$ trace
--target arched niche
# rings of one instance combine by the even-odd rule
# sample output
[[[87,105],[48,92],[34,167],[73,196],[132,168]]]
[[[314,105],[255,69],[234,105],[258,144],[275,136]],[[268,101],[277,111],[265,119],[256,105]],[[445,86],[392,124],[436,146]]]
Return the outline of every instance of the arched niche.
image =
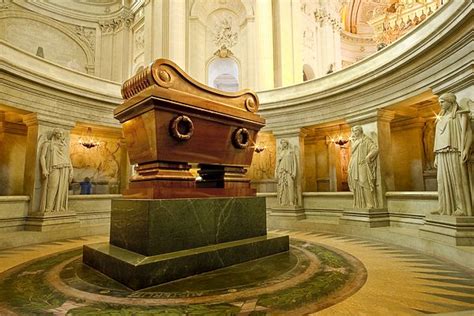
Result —
[[[239,86],[249,86],[248,82],[242,82],[242,73],[246,74],[243,78],[253,78],[254,65],[250,58],[252,52],[249,52],[249,47],[253,47],[249,41],[255,32],[253,20],[254,16],[253,1],[235,0],[224,1],[214,0],[197,0],[192,3],[189,12],[188,20],[189,34],[188,71],[191,76],[202,82],[209,83],[208,63],[222,47],[222,43],[218,43],[217,38],[224,20],[228,20],[231,25],[230,32],[232,35],[236,33],[235,40],[231,45],[225,45],[231,54],[230,55],[243,64],[248,66],[243,70],[239,67],[239,76],[235,78],[239,81]]]
[[[45,59],[56,63],[68,68],[87,73],[93,73],[95,56],[93,51],[89,45],[75,32],[74,26],[68,27],[52,19],[24,11],[14,10],[7,10],[0,13],[0,38],[19,48],[35,55],[42,52]]]
[[[240,75],[239,66],[236,60],[229,57],[225,58],[221,58],[217,57],[212,59],[208,64],[208,79],[207,84],[212,87],[225,91],[230,92],[234,92],[239,90],[240,86],[239,81]]]

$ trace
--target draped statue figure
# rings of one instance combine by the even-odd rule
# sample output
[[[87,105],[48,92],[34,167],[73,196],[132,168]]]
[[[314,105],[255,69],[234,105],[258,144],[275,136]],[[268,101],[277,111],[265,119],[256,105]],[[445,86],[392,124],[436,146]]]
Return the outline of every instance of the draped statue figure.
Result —
[[[471,110],[461,108],[456,101],[456,96],[452,93],[445,93],[438,98],[441,106],[441,110],[437,117],[434,148],[435,156],[435,160],[434,164],[437,169],[437,176],[439,209],[432,214],[463,216],[473,216],[473,208],[470,189],[469,177],[474,175],[469,175],[467,163],[470,156],[470,150],[472,142],[472,130],[469,115]]]
[[[365,135],[361,126],[357,125],[352,128],[351,143],[351,157],[349,162],[348,175],[348,182],[350,190],[353,192],[353,206],[356,208],[377,208],[376,187],[376,160],[378,153],[378,149],[374,141],[369,137]]]
[[[73,168],[68,153],[68,145],[62,129],[54,128],[50,139],[43,143],[40,152],[40,164],[42,176],[41,201],[40,206],[40,211],[44,213],[59,212],[66,212],[68,209],[68,194],[69,184],[72,180],[73,174]]]
[[[296,179],[298,166],[297,157],[293,150],[286,139],[282,139],[280,142],[280,149],[277,158],[275,172],[275,177],[277,180],[277,193],[279,204],[283,206],[293,206],[297,205],[297,184]]]

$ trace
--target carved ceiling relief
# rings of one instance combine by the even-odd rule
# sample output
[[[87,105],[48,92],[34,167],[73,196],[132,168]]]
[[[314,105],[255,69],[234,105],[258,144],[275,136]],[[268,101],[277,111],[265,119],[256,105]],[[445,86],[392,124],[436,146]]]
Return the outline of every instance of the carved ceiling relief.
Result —
[[[5,11],[3,17],[7,26],[4,33],[4,39],[17,47],[35,54],[40,57],[47,59],[72,69],[90,74],[94,74],[95,62],[96,38],[96,28],[75,24],[71,24],[39,14],[8,0],[0,0],[0,9]],[[61,52],[60,47],[68,47],[67,51]],[[32,29],[36,29],[35,34],[30,34]]]
[[[125,27],[130,28],[134,19],[134,16],[131,12],[127,10],[123,10],[121,14],[117,17],[110,20],[102,21],[98,22],[101,30],[103,34],[108,34],[117,32],[121,30]]]
[[[222,16],[214,26],[213,37],[213,41],[215,45],[218,49],[214,54],[222,58],[228,57],[232,55],[230,49],[237,44],[238,37],[238,33],[233,31],[237,28],[233,25],[231,16]]]
[[[0,0],[0,10],[6,10],[10,8],[11,1],[9,0]]]
[[[144,36],[144,28],[142,27],[136,31],[135,36],[134,42],[135,46],[135,52],[139,52],[143,51],[145,45]]]
[[[441,5],[439,1],[435,0],[413,1],[415,0],[396,0],[384,6],[383,9],[377,8],[373,10],[372,18],[368,22],[372,27],[374,31],[374,40],[379,44],[388,45],[413,29],[437,10]]]
[[[70,26],[74,28],[75,33],[88,45],[93,53],[92,56],[94,56],[96,45],[96,29],[94,28],[86,27],[78,25],[72,25]]]
[[[343,27],[339,17],[334,15],[333,15],[325,9],[323,9],[317,8],[314,13],[314,17],[316,22],[320,23],[321,27],[324,23],[327,23],[331,25],[335,31],[342,31]]]

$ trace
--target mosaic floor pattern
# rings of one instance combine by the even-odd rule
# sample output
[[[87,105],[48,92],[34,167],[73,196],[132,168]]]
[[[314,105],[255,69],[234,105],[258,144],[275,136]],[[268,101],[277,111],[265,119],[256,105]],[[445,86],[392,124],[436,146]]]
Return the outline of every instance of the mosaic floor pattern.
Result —
[[[289,231],[272,231],[291,235],[291,254],[280,254],[235,266],[138,291],[133,291],[82,264],[80,245],[88,243],[105,241],[106,237],[100,236],[22,247],[0,251],[0,315],[229,315],[301,315],[315,313],[319,315],[415,315],[474,310],[474,272],[408,249],[367,240],[338,235]]]

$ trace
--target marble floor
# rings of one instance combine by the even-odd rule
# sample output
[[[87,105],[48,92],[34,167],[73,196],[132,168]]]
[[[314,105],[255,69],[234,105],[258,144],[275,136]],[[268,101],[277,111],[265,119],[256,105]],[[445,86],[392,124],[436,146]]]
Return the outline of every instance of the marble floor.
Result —
[[[83,270],[80,263],[80,247],[85,244],[108,241],[108,236],[94,236],[8,249],[0,251],[0,315],[37,315],[40,307],[46,315],[157,315],[161,314],[174,315],[300,315],[304,314],[323,315],[418,315],[429,314],[474,315],[474,271],[423,254],[410,249],[365,239],[326,233],[310,233],[295,231],[271,231],[276,234],[290,234],[293,248],[292,258],[277,257],[259,262],[260,269],[251,269],[249,265],[208,275],[137,293]],[[27,300],[31,305],[31,311],[20,299]],[[42,301],[41,306],[34,305],[39,295]],[[163,298],[163,293],[171,293],[169,297]],[[252,273],[258,281],[250,280]],[[225,281],[216,283],[216,278]],[[259,276],[268,274],[267,279]]]

